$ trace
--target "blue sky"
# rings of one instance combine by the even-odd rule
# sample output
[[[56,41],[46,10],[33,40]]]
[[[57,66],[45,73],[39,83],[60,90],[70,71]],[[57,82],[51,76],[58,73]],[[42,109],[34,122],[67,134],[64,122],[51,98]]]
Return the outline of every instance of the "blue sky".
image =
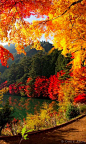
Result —
[[[32,22],[34,20],[41,20],[41,18],[36,18],[36,17],[31,15],[31,17],[26,19],[23,19],[30,22]],[[44,34],[40,40],[40,41],[44,40],[42,41],[46,41],[44,37]],[[1,43],[0,41],[0,44],[4,45],[3,46],[9,43]],[[48,40],[51,44],[53,42],[49,40]],[[42,19],[43,21],[46,17],[45,15],[44,18]]]

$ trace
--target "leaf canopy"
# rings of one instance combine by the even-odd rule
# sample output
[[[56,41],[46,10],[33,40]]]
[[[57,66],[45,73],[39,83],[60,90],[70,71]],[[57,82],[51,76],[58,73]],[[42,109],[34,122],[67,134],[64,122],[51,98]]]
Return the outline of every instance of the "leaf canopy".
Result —
[[[74,53],[74,58],[72,62],[73,66],[73,70],[77,68],[77,69],[80,68],[83,62],[85,66],[86,64],[86,0],[57,0],[59,1],[53,0],[24,0],[1,0],[0,5],[0,41],[3,42],[14,43],[16,44],[16,48],[19,54],[21,53],[25,54],[24,47],[31,44],[32,48],[36,48],[37,50],[41,50],[42,48],[40,44],[40,39],[44,33],[46,40],[51,36],[49,35],[53,36],[53,45],[55,49],[57,49],[62,50],[62,54],[66,56],[69,53]],[[0,53],[1,64],[6,65],[7,63],[8,58],[12,57],[12,55],[1,46]],[[47,16],[45,20],[35,21],[32,22],[32,23],[25,21],[25,18],[29,18],[32,15],[36,16],[36,18],[44,18],[45,14]],[[6,57],[4,56],[7,55]]]

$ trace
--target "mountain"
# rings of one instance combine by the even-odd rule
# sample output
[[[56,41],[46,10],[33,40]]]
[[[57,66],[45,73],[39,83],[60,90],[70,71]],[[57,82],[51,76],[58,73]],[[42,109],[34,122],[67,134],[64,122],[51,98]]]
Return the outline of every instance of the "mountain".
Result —
[[[4,45],[4,49],[5,48],[11,52],[9,53],[13,53],[11,54],[16,53],[15,44],[10,44],[10,46],[6,45]]]
[[[17,52],[15,48],[15,44],[10,44],[10,46],[6,45],[4,47],[10,51],[13,55],[14,57],[14,61],[13,61],[10,59],[9,58],[8,63],[9,67],[13,64],[11,63],[15,63],[13,62],[18,63],[25,55],[23,54],[17,54]],[[26,58],[27,57],[32,57],[39,52],[41,51],[35,49],[34,47],[34,49],[30,49],[30,46],[26,46],[28,47],[24,47],[26,48],[24,49],[26,53]],[[46,53],[54,46],[52,44],[48,42],[43,41],[41,42],[40,42],[42,47],[45,49],[45,53]],[[6,67],[5,67],[1,65],[0,66],[0,71],[2,74],[5,70],[6,69],[8,68]]]
[[[8,61],[9,67],[9,68],[1,66],[0,65],[1,78],[0,83],[2,83],[7,80],[8,82],[8,86],[13,83],[18,82],[18,83],[21,82],[25,83],[28,77],[34,78],[33,79],[32,83],[33,83],[36,77],[39,76],[46,76],[48,79],[51,75],[58,74],[56,73],[62,70],[65,70],[66,73],[64,77],[62,78],[68,78],[69,69],[72,67],[66,65],[70,62],[71,58],[70,57],[72,56],[69,56],[65,58],[61,53],[62,52],[57,50],[59,49],[55,49],[51,52],[53,45],[47,42],[41,42],[41,44],[44,49],[43,51],[38,51],[35,49],[30,49],[30,46],[27,46],[25,49],[25,50],[27,54],[26,56],[23,54],[20,55],[15,52],[13,54],[14,56],[14,61],[10,60]],[[13,44],[12,46],[12,52],[13,52],[14,46]],[[11,48],[7,47],[9,49],[11,49]]]

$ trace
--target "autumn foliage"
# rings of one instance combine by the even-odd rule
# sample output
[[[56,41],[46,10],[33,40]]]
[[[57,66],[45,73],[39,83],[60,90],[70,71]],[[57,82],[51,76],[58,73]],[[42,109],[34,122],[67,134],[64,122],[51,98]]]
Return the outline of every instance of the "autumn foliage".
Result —
[[[7,61],[10,57],[13,61],[14,59],[13,55],[8,51],[10,50],[6,50],[1,44],[0,46],[0,59],[3,66],[6,66],[6,64],[8,68]]]
[[[86,105],[86,94],[85,93],[81,93],[83,94],[80,94],[74,98],[74,102],[77,103],[85,103]]]
[[[14,83],[9,85],[9,93],[12,94],[21,94],[21,92],[22,92],[29,97],[39,97],[43,98],[43,97],[47,98],[48,97],[53,100],[59,99],[58,98],[58,97],[60,86],[60,85],[65,81],[61,79],[61,76],[65,75],[64,74],[64,72],[63,71],[59,72],[58,71],[57,75],[53,75],[49,77],[51,78],[47,78],[44,76],[38,77],[40,76],[36,77],[35,81],[33,85],[31,84],[32,78],[29,77],[26,82],[26,84],[21,83],[23,82],[18,83]],[[33,90],[33,95],[31,95],[31,93]]]
[[[25,86],[21,84],[24,84],[21,82],[19,83],[14,83],[9,85],[9,93],[13,95],[14,94],[20,94],[20,92],[22,96],[22,93],[25,93]]]
[[[76,95],[83,94],[81,93],[86,93],[86,67],[81,66],[83,67],[79,68],[79,70],[75,69],[75,73],[73,75],[73,83],[75,87]]]
[[[70,77],[69,79],[63,80],[61,78],[62,73],[58,72],[57,75],[53,75],[48,79],[43,76],[44,77],[37,77],[35,80],[34,84],[31,84],[32,78],[28,78],[26,84],[18,84],[16,83],[9,85],[9,93],[12,94],[17,94],[26,95],[29,97],[34,97],[36,93],[37,98],[42,96],[51,98],[53,100],[58,100],[61,105],[59,112],[62,116],[65,115],[66,107],[67,107],[67,103],[71,103],[75,102],[86,103],[86,0],[33,0],[1,0],[0,3],[0,41],[5,43],[6,41],[10,45],[11,43],[15,44],[18,55],[22,53],[26,54],[23,48],[29,45],[32,47],[30,48],[36,48],[37,50],[41,50],[43,49],[40,43],[40,40],[43,34],[46,40],[50,39],[50,36],[54,37],[53,38],[52,43],[53,41],[53,49],[55,49],[62,50],[62,54],[66,57],[69,53],[73,56],[71,57],[72,61],[70,62],[72,65],[71,74],[72,78]],[[3,66],[7,66],[7,61],[9,58],[14,59],[12,54],[1,45],[0,48],[0,59]],[[30,18],[31,15],[33,15],[37,18],[41,18],[41,20],[30,22],[26,21],[26,18]]]
[[[64,71],[57,72],[57,75],[52,75],[48,78],[47,78],[44,76],[39,77],[41,76],[36,77],[34,84],[31,83],[31,82],[33,79],[29,77],[26,82],[25,84],[21,82],[20,83],[16,82],[12,84],[9,85],[9,93],[13,95],[18,95],[25,96],[25,95],[29,97],[47,98],[54,100],[58,100],[61,104],[63,103],[67,105],[69,103],[73,103],[73,102],[77,103],[78,102],[82,103],[86,103],[86,71],[85,67],[83,67],[79,70],[81,71],[76,71],[76,74],[70,73],[70,78],[62,79],[62,78],[64,75],[65,74]],[[6,89],[7,81],[6,81],[0,85],[0,88],[4,90],[5,91]]]
[[[36,1],[30,0],[29,1],[23,0],[22,1],[16,0],[12,0],[4,1],[6,0],[1,0],[0,5],[0,41],[2,42],[15,43],[16,49],[18,53],[19,54],[23,53],[26,54],[24,50],[24,45],[25,47],[31,44],[31,48],[35,48],[38,50],[42,50],[42,48],[40,44],[40,40],[43,34],[44,34],[45,40],[50,39],[50,36],[54,37],[53,38],[52,43],[53,41],[53,49],[55,49],[62,50],[62,54],[66,57],[69,52],[72,55],[71,60],[72,68],[71,70],[73,79],[67,80],[63,86],[62,82],[63,83],[59,78],[59,73],[56,75],[51,76],[48,80],[44,80],[45,78],[38,77],[35,81],[35,85],[32,86],[31,83],[32,80],[28,79],[26,86],[23,85],[21,86],[13,84],[9,86],[9,91],[11,94],[14,93],[19,93],[24,94],[24,92],[27,96],[31,97],[31,93],[33,90],[33,98],[35,93],[36,93],[38,97],[42,94],[45,98],[47,95],[53,100],[58,99],[59,91],[60,91],[62,95],[68,96],[71,90],[72,89],[75,93],[76,96],[86,93],[86,27],[85,29],[86,21],[86,12],[85,14],[86,8],[86,1],[84,0],[69,0],[71,1],[65,0],[66,1],[61,0],[55,1],[57,0],[34,0]],[[12,54],[1,45],[0,48],[0,58],[2,65],[6,66],[7,65],[7,61],[9,58],[14,59]],[[25,18],[29,18],[32,14],[33,15],[37,18],[41,18],[41,20],[31,22],[27,22]],[[65,89],[68,85],[70,80],[72,80],[72,82],[70,82],[70,87],[68,87],[68,94],[64,94],[65,92],[62,87],[62,85]]]
[[[32,48],[40,49],[41,50],[42,48],[40,44],[40,39],[44,33],[46,40],[50,38],[50,35],[53,36],[53,44],[54,48],[59,48],[57,49],[62,50],[62,54],[66,56],[69,53],[73,54],[74,59],[72,61],[73,67],[71,68],[76,69],[81,68],[81,65],[83,62],[85,67],[86,63],[86,30],[85,25],[86,21],[85,16],[86,18],[85,10],[86,12],[86,1],[84,0],[69,0],[71,1],[65,0],[66,1],[61,0],[55,1],[57,0],[34,0],[36,1],[30,0],[29,1],[23,0],[22,1],[16,0],[10,0],[4,1],[6,0],[1,0],[0,5],[0,17],[1,21],[0,22],[0,38],[1,42],[15,43],[16,45],[16,50],[17,50],[19,54],[24,53],[25,55],[24,47],[31,44]],[[1,51],[2,53],[0,59],[1,59],[1,63],[6,66],[8,58],[12,58],[12,54],[11,56],[10,53],[8,57],[8,53],[10,52],[6,51],[1,45]],[[34,21],[31,23],[24,20],[27,20],[23,18],[28,18],[32,15],[33,15],[37,18],[44,18],[44,16],[46,16],[45,20],[42,19],[38,21]],[[3,57],[5,53],[6,57]]]
[[[57,72],[57,75],[52,75],[50,76],[49,81],[50,81],[48,90],[49,96],[52,100],[58,100],[59,91],[60,89],[60,85],[65,81],[61,79],[61,75],[62,77],[65,73],[62,71],[59,72]]]
[[[1,89],[7,86],[7,81],[6,81],[2,83],[1,82],[0,89]]]
[[[34,89],[34,85],[32,83],[31,85],[32,78],[29,77],[26,82],[25,93],[28,97],[34,97],[34,91],[33,93]]]
[[[34,86],[35,94],[37,97],[41,97],[39,96],[44,97],[48,97],[49,94],[48,94],[49,80],[44,76],[40,77],[37,77],[35,80]]]
[[[52,100],[54,100],[58,99],[58,95],[60,83],[60,81],[59,81],[57,76],[55,75],[54,75],[50,77],[50,81],[48,90],[49,96]]]

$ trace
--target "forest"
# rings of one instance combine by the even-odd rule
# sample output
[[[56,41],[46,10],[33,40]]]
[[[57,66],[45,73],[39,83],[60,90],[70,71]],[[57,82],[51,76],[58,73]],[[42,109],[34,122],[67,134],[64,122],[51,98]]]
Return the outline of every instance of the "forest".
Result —
[[[21,97],[25,96],[29,98],[51,99],[53,103],[49,105],[45,104],[38,114],[35,110],[35,115],[27,114],[27,118],[23,120],[23,123],[20,127],[20,121],[13,119],[11,115],[13,112],[9,105],[9,101],[0,109],[0,113],[2,117],[0,121],[0,136],[3,129],[7,124],[11,131],[12,136],[14,133],[12,128],[13,124],[12,121],[15,123],[16,120],[18,123],[18,130],[17,134],[22,132],[22,128],[23,124],[27,124],[27,129],[25,126],[24,133],[31,125],[31,129],[39,130],[40,128],[44,127],[43,123],[46,122],[46,125],[50,125],[54,126],[51,121],[53,116],[55,126],[57,125],[59,120],[61,120],[64,122],[73,118],[81,114],[86,113],[86,11],[86,0],[57,0],[59,1],[53,0],[20,0],[22,1],[16,0],[1,0],[0,7],[0,43],[9,43],[6,47],[1,44],[0,47],[0,58],[1,62],[0,69],[0,104],[2,101],[4,94],[17,95]],[[53,37],[51,45],[49,42],[41,42],[40,40],[43,35],[46,40],[51,40],[51,37]],[[58,101],[59,108],[52,113],[52,110],[55,105],[54,101]],[[29,18],[32,16],[41,20],[26,21],[25,19]],[[7,115],[8,119],[5,119],[4,110]],[[34,121],[34,115],[37,118]],[[10,110],[8,115],[7,110]],[[43,122],[41,126],[42,120]],[[10,48],[7,47],[10,46]],[[33,124],[32,120],[33,118]]]
[[[18,54],[15,53],[13,54],[17,56],[14,57],[14,62],[9,66],[11,67],[5,69],[1,75],[1,79],[0,84],[1,82],[2,87],[0,87],[1,90],[3,88],[3,84],[6,80],[7,82],[7,86],[9,87],[9,91],[12,95],[12,91],[11,93],[10,89],[11,85],[14,85],[15,87],[15,83],[17,84],[16,87],[18,88],[19,83],[22,83],[22,85],[26,85],[27,79],[31,78],[31,87],[33,87],[35,82],[37,78],[40,78],[41,80],[42,76],[44,80],[47,79],[48,80],[50,76],[55,75],[62,70],[64,70],[65,74],[63,78],[64,79],[66,79],[71,76],[68,74],[70,73],[71,63],[68,67],[67,65],[71,60],[71,55],[65,58],[61,53],[61,51],[59,51],[56,49],[51,52],[53,46],[51,45],[53,44],[48,43],[44,41],[45,42],[41,42],[41,44],[44,49],[44,51],[38,51],[34,49],[25,52],[28,54],[25,56],[18,57]],[[17,93],[15,91],[13,94],[19,94],[20,94],[17,89]],[[44,85],[42,84],[44,83],[42,81],[41,86]],[[34,94],[35,96],[33,97],[36,97],[36,94]],[[13,47],[13,52],[14,52],[14,48]],[[45,94],[46,96],[44,97],[47,97],[47,95]],[[26,94],[29,95],[29,94],[30,93]],[[31,55],[32,52],[32,57]],[[23,89],[25,88],[24,86]],[[40,80],[39,81],[40,84]],[[33,90],[32,91],[33,93]]]

